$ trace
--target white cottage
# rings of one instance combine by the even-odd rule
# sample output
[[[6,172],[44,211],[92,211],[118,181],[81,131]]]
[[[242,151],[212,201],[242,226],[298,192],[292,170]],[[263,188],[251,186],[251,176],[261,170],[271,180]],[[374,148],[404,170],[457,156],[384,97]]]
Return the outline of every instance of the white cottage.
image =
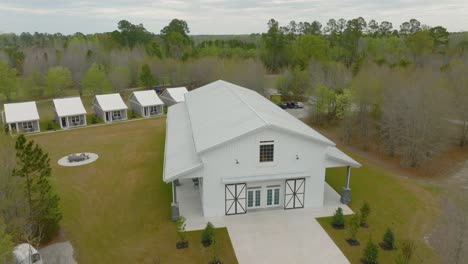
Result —
[[[113,93],[115,94],[96,95],[93,101],[93,106],[95,115],[103,120],[107,123],[111,123],[116,121],[127,120],[127,111],[128,107],[124,102],[122,98],[119,93]]]
[[[62,129],[65,129],[82,126],[87,126],[86,115],[86,111],[84,107],[80,97],[74,97],[70,98],[55,99],[53,100],[54,106],[55,115],[55,119]]]
[[[164,104],[158,96],[154,90],[148,90],[144,91],[136,91],[132,93],[129,99],[130,106],[133,112],[137,113],[143,117],[149,117],[161,115],[163,114]]]
[[[322,207],[324,202],[325,168],[347,166],[347,182],[343,188],[342,203],[348,203],[350,198],[349,179],[350,167],[360,167],[360,164],[336,148],[333,142],[254,91],[223,81],[217,81],[185,94],[185,101],[170,107],[168,111],[163,180],[173,185],[173,219],[178,215],[177,195],[177,180],[192,179],[200,192],[203,215],[207,217],[248,213],[249,211],[267,208],[290,209],[309,207]]]
[[[163,91],[160,96],[161,99],[167,107],[171,106],[178,103],[185,101],[185,94],[189,92],[188,91],[186,87],[177,87],[173,88],[168,88]]]
[[[23,102],[21,103],[13,103],[4,105],[4,112],[3,117],[4,123],[8,126],[8,130],[10,134],[17,133],[29,133],[40,132],[39,117],[37,107],[35,102]]]

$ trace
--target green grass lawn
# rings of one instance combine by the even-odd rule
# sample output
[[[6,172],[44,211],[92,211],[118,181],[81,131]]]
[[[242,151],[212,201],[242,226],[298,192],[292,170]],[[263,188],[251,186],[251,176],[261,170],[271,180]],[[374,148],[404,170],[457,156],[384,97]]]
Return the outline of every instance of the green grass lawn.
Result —
[[[50,154],[54,184],[61,198],[61,205],[64,217],[62,223],[63,231],[74,247],[78,263],[207,263],[212,255],[211,248],[205,249],[200,242],[200,232],[189,232],[188,237],[190,245],[188,249],[178,250],[174,247],[177,241],[176,227],[170,220],[171,186],[162,181],[162,172],[164,149],[165,118],[157,118],[47,134],[31,135],[30,138],[36,141]],[[59,167],[56,160],[67,154],[84,151],[97,153],[100,157],[96,162],[80,167]],[[218,229],[217,234],[220,241],[220,254],[224,263],[237,263],[235,255],[226,229]]]
[[[360,263],[363,249],[371,235],[373,242],[380,243],[387,226],[394,230],[397,243],[403,239],[412,239],[416,245],[416,251],[412,263],[439,263],[438,256],[424,243],[424,237],[430,226],[436,220],[437,216],[433,197],[434,193],[420,185],[417,181],[390,174],[381,168],[374,166],[368,160],[358,159],[364,167],[352,170],[350,183],[352,191],[352,201],[349,208],[358,213],[364,200],[370,204],[372,212],[369,218],[369,228],[360,228],[358,232],[358,239],[362,245],[353,247],[349,246],[345,240],[349,237],[348,229],[342,230],[335,230],[330,226],[331,217],[317,219],[319,222],[349,260],[353,263]],[[327,169],[326,180],[336,191],[340,192],[345,180],[345,168],[340,168]],[[393,263],[398,252],[379,250],[379,263]],[[350,217],[346,216],[347,222]]]

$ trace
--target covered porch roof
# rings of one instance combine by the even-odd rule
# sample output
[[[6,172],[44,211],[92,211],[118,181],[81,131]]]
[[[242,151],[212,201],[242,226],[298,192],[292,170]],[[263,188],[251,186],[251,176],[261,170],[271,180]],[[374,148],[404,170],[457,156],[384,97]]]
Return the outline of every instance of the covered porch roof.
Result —
[[[356,168],[360,168],[361,164],[356,161],[352,158],[340,150],[336,147],[331,146],[326,148],[326,168],[339,167],[343,167],[348,166]]]

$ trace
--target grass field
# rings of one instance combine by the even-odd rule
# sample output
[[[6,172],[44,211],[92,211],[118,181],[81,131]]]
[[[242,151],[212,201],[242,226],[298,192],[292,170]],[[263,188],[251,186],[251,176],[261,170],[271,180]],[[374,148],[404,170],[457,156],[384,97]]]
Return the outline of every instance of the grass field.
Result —
[[[200,232],[189,232],[188,237],[190,248],[178,251],[175,247],[177,240],[176,227],[170,220],[171,186],[162,182],[162,171],[164,148],[165,118],[159,118],[53,133],[28,136],[39,143],[50,154],[53,173],[53,182],[59,193],[64,217],[62,224],[65,235],[73,245],[78,263],[207,263],[212,255],[211,248],[205,249],[200,242]],[[95,163],[79,167],[59,167],[56,162],[61,157],[73,152],[96,152],[100,157]],[[223,263],[237,263],[235,255],[226,229],[218,229],[217,234],[220,241],[220,253]]]
[[[351,176],[352,201],[349,205],[354,212],[358,212],[364,200],[369,203],[372,211],[369,220],[369,228],[360,228],[357,236],[361,246],[350,247],[345,240],[349,237],[348,229],[342,230],[335,230],[330,226],[331,217],[318,219],[319,222],[349,260],[353,263],[360,263],[362,252],[370,236],[375,243],[380,243],[387,226],[394,230],[397,243],[403,239],[411,239],[416,245],[416,251],[412,263],[440,263],[437,256],[424,242],[424,237],[429,228],[437,220],[438,214],[435,204],[435,198],[436,192],[414,180],[390,174],[366,160],[358,159],[364,167],[352,170]],[[336,191],[340,192],[345,180],[345,168],[327,169],[326,180]],[[387,251],[379,250],[379,263],[394,263],[398,251]],[[346,216],[347,222],[350,217]]]

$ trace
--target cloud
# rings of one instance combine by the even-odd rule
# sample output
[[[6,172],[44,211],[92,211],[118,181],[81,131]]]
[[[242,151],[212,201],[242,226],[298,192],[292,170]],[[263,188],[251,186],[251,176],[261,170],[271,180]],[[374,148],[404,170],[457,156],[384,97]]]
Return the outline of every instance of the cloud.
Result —
[[[330,0],[326,1],[308,0],[199,0],[193,1],[171,0],[141,0],[137,1],[125,0],[103,0],[99,1],[79,0],[3,0],[0,4],[0,32],[14,32],[19,33],[25,31],[55,32],[70,33],[78,32],[89,33],[115,30],[118,21],[125,18],[133,23],[143,23],[147,29],[153,32],[157,32],[174,18],[187,20],[193,34],[243,34],[266,31],[266,22],[273,17],[283,25],[291,20],[300,21],[310,21],[317,20],[325,24],[329,18],[343,18],[348,19],[361,16],[367,20],[374,19],[381,21],[385,20],[393,23],[395,28],[404,21],[415,18],[428,25],[442,25],[452,31],[468,30],[468,0],[447,0],[443,2],[432,0],[394,0],[382,1],[360,0]]]

